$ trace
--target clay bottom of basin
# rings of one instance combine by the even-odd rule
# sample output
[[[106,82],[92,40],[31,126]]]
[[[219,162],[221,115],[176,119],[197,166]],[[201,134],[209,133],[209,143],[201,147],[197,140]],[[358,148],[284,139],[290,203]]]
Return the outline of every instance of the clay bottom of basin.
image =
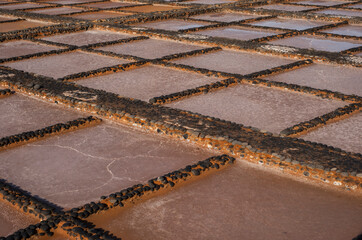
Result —
[[[358,47],[362,45],[357,42],[358,41],[347,40],[349,41],[345,40],[342,41],[338,39],[332,39],[334,40],[329,39],[312,37],[308,37],[296,36],[298,37],[287,38],[273,41],[269,42],[273,44],[283,45],[301,48],[310,49],[320,50],[321,51],[338,52],[352,48]]]
[[[267,5],[259,7],[257,8],[266,9],[274,10],[289,11],[299,11],[313,9],[313,7],[301,6],[291,5],[273,4],[271,5]]]
[[[49,25],[49,23],[41,22],[29,21],[26,20],[22,21],[12,22],[4,23],[0,23],[0,32],[4,32],[21,30],[29,28],[40,27],[44,26]]]
[[[14,10],[19,9],[24,9],[37,8],[46,6],[46,5],[27,3],[24,3],[20,4],[14,4],[4,5],[0,5],[0,9]]]
[[[320,22],[304,20],[291,19],[287,19],[277,18],[279,19],[275,19],[260,21],[253,23],[251,23],[251,25],[260,26],[270,27],[286,29],[304,30],[306,29],[324,25],[325,25],[329,24],[325,22]]]
[[[59,7],[57,8],[52,8],[36,10],[29,11],[29,12],[34,13],[50,15],[71,14],[70,13],[82,12],[84,10],[80,9],[65,7]]]
[[[98,3],[83,4],[80,6],[84,6],[88,7],[104,9],[115,8],[121,7],[134,5],[138,5],[137,3],[125,2],[102,2]]]
[[[5,179],[38,196],[65,208],[76,207],[91,201],[96,201],[103,195],[109,194],[140,183],[145,183],[150,179],[198,162],[217,154],[194,146],[181,143],[169,138],[165,138],[151,134],[143,133],[125,126],[105,124],[97,126],[79,130],[15,148],[0,153],[0,175]]]
[[[362,140],[362,114],[360,113],[348,118],[322,127],[314,131],[310,132],[303,136],[301,136],[302,139],[321,143],[333,146],[334,147],[340,148],[346,151],[354,152],[358,153],[362,153],[362,148],[361,144]]]
[[[360,233],[362,222],[362,205],[360,199],[343,193],[329,191],[252,168],[237,161],[233,166],[190,183],[186,183],[182,187],[174,189],[167,193],[159,195],[126,209],[118,208],[90,217],[88,220],[122,238],[131,240],[140,239],[158,240],[163,239],[193,239],[226,239],[230,240],[251,239],[257,240],[272,239],[285,239],[302,240],[306,239],[325,240],[351,239]]]
[[[320,89],[326,89],[339,92],[346,94],[354,94],[362,96],[362,81],[360,81],[360,77],[362,74],[362,70],[358,68],[336,65],[314,64],[309,66],[303,67],[292,71],[288,71],[283,73],[270,76],[266,77],[266,79],[274,81],[283,82],[300,85],[307,86]]]
[[[71,111],[33,99],[34,98],[27,97],[17,94],[1,99],[0,104],[0,110],[3,114],[0,115],[0,138],[3,137],[21,133],[27,131],[37,130],[54,124],[73,120],[83,116],[82,114]]]
[[[326,9],[328,10],[316,11],[315,13],[329,14],[334,15],[349,16],[362,17],[362,13],[361,11],[345,10],[332,10],[332,9],[330,10]]]
[[[214,29],[195,32],[198,34],[206,35],[208,36],[226,38],[242,40],[250,40],[258,38],[279,34],[282,32],[269,31],[253,29],[244,28],[232,27],[228,27],[224,28]]]
[[[326,6],[333,6],[335,5],[347,3],[346,1],[338,1],[322,0],[310,0],[308,1],[304,1],[296,2],[294,3],[303,4],[309,5]]]
[[[99,12],[86,13],[71,15],[70,17],[78,19],[93,20],[103,19],[121,17],[130,15],[126,13],[119,13],[111,12],[101,11]]]
[[[147,5],[145,6],[138,6],[121,9],[119,10],[123,10],[129,12],[133,12],[146,13],[160,11],[168,11],[183,8],[178,6],[159,5]]]
[[[49,51],[59,49],[58,47],[53,47],[45,45],[35,43],[26,41],[14,41],[16,42],[12,42],[0,43],[0,59],[15,57],[30,54]]]
[[[93,70],[104,67],[117,65],[129,62],[129,61],[108,57],[98,55],[94,54],[90,54],[79,52],[72,52],[63,54],[44,57],[33,59],[26,60],[5,64],[4,65],[17,69],[50,77],[57,78],[76,73]]]
[[[117,40],[135,37],[135,35],[123,34],[115,32],[104,31],[96,30],[89,30],[89,31],[73,33],[69,34],[57,35],[43,38],[44,40],[61,43],[79,46],[97,43]]]
[[[131,55],[139,57],[152,59],[159,58],[164,56],[178,53],[191,51],[204,48],[201,46],[193,45],[170,41],[162,40],[148,39],[146,40],[133,42],[119,45],[115,45],[104,47],[98,48],[105,51],[110,51],[115,53]]]
[[[174,31],[186,29],[199,27],[207,25],[210,25],[204,23],[193,21],[172,20],[171,20],[166,21],[154,22],[149,23],[135,24],[135,26],[140,27],[145,27],[149,28],[158,29],[169,30]]]
[[[256,127],[270,132],[277,133],[288,127],[290,127],[303,121],[306,121],[334,110],[345,105],[343,102],[318,98],[313,96],[279,90],[247,85],[239,85],[207,94],[193,97],[180,101],[169,104],[167,106],[190,111],[239,123],[248,126]]]
[[[148,101],[150,98],[173,93],[195,87],[211,83],[220,80],[216,78],[203,76],[203,75],[180,71],[161,67],[151,66],[147,66],[123,72],[77,81],[78,84],[93,88],[100,89],[118,94],[124,96]]]
[[[346,25],[348,26],[344,26],[321,31],[321,32],[337,34],[342,35],[346,35],[353,36],[362,37],[362,26],[360,25]]]
[[[262,15],[243,14],[239,13],[211,13],[209,14],[197,15],[189,18],[195,19],[208,20],[212,21],[227,22],[238,21],[242,20],[255,18],[262,17]]]
[[[231,73],[243,74],[247,74],[275,67],[286,64],[292,63],[293,61],[288,59],[276,57],[266,56],[255,54],[246,53],[234,51],[223,50],[217,52],[191,57],[185,58],[178,60],[172,61],[179,64],[184,64],[189,65],[200,68],[204,68],[212,70],[221,71]]]
[[[38,220],[33,217],[29,215],[26,215],[17,209],[9,203],[5,202],[5,200],[1,199],[0,202],[0,210],[1,208],[0,215],[0,236],[6,236],[13,233],[19,229],[20,228],[24,228],[31,224],[35,224],[39,222],[39,220]]]

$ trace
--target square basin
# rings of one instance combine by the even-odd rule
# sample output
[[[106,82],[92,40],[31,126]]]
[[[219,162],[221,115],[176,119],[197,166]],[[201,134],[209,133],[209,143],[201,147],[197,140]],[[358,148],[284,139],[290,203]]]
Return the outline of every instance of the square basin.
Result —
[[[315,13],[318,13],[331,15],[335,15],[343,17],[345,16],[348,17],[362,17],[362,13],[361,11],[349,10],[330,9],[329,9],[325,9],[327,10],[316,11]]]
[[[44,9],[34,10],[29,11],[29,12],[34,13],[49,15],[58,15],[65,14],[76,13],[84,11],[85,10],[75,8],[65,7],[57,7],[55,8],[48,8]]]
[[[115,32],[108,31],[94,30],[87,30],[89,31],[78,32],[67,34],[56,35],[43,38],[42,39],[49,41],[66,44],[80,46],[104,42],[113,41],[135,37],[135,35],[132,35]]]
[[[361,45],[358,41],[348,40],[342,40],[335,38],[331,39],[321,38],[323,37],[301,36],[295,36],[297,37],[286,38],[273,41],[269,42],[269,43],[294,47],[306,49],[310,49],[322,51],[337,52],[343,51],[348,49],[355,48],[361,46]]]
[[[20,41],[14,41],[2,43],[0,43],[0,59],[4,59],[9,58],[21,56],[37,53],[60,49],[61,48],[40,44],[28,41],[24,41],[22,40]]]
[[[146,133],[125,126],[106,124],[101,124],[96,126],[82,129],[68,133],[0,152],[0,173],[2,177],[26,190],[31,193],[65,208],[77,207],[89,202],[99,200],[102,195],[106,195],[140,183],[146,182],[150,179],[198,162],[214,155],[215,153],[165,137]]]
[[[99,11],[101,12],[95,12],[85,13],[70,15],[69,17],[78,19],[89,20],[94,20],[105,19],[122,17],[130,15],[131,14],[125,13],[117,12]]]
[[[19,94],[15,94],[8,97],[2,98],[0,102],[0,109],[3,114],[0,115],[0,138],[17,134],[29,131],[32,131],[47,127],[58,123],[62,123],[82,117],[83,115],[58,106],[49,104],[32,98],[23,96]]]
[[[349,152],[362,153],[362,148],[361,144],[362,140],[362,131],[361,133],[362,125],[362,113],[357,114],[353,115],[346,119],[341,120],[333,123],[328,124],[322,127],[301,136],[302,139],[325,144],[342,149]]]
[[[36,8],[45,7],[46,5],[31,3],[21,3],[19,4],[14,4],[0,5],[0,9],[12,10],[23,9],[27,9]]]
[[[143,58],[153,59],[162,57],[168,55],[185,52],[196,50],[204,48],[204,47],[196,45],[186,44],[173,41],[162,40],[150,39],[138,41],[117,45],[113,45],[99,48],[99,49],[116,53],[121,54],[131,55]]]
[[[183,30],[191,28],[202,27],[202,26],[211,25],[200,22],[194,21],[173,20],[168,20],[166,21],[151,22],[147,23],[136,24],[133,26],[141,27],[145,27],[155,29],[160,29],[174,31]]]
[[[321,26],[326,25],[331,23],[323,22],[311,21],[307,20],[291,19],[275,18],[277,19],[271,19],[250,23],[250,25],[268,27],[297,30],[303,30],[307,29]]]
[[[179,6],[163,5],[145,5],[143,6],[128,7],[123,9],[119,9],[127,12],[142,13],[146,13],[163,11],[167,11],[179,9],[184,8]]]
[[[353,36],[362,37],[362,26],[360,25],[348,25],[340,27],[324,30],[320,32],[322,32],[336,34],[340,35],[344,35]]]
[[[278,133],[286,128],[290,127],[301,122],[306,121],[330,112],[346,104],[341,101],[322,99],[317,97],[305,94],[249,85],[238,85],[206,94],[192,97],[166,105],[167,106],[198,113],[242,124],[246,126],[251,126],[274,133]]]
[[[0,236],[7,236],[13,233],[22,228],[25,228],[32,224],[37,224],[35,223],[41,222],[40,221],[30,215],[24,213],[20,210],[17,209],[9,203],[2,199],[0,201]]]
[[[189,18],[194,19],[196,19],[212,21],[223,22],[229,22],[238,21],[255,18],[262,17],[262,15],[258,15],[242,13],[216,12],[218,13],[211,13],[193,16]]]
[[[1,33],[5,32],[22,30],[30,28],[40,27],[49,25],[49,23],[36,21],[21,20],[23,21],[10,22],[0,23],[0,31]]]
[[[230,73],[240,74],[244,75],[275,67],[282,65],[289,64],[295,61],[284,58],[268,56],[261,55],[235,51],[224,50],[215,52],[182,59],[171,61],[178,64],[183,64],[193,66],[197,68],[203,68],[218,71]]]
[[[266,79],[274,81],[300,85],[307,86],[319,89],[325,89],[351,95],[354,94],[362,96],[362,81],[360,81],[360,77],[362,74],[362,69],[353,67],[338,65],[317,64],[313,64],[290,71],[285,72],[265,77]]]
[[[77,52],[66,53],[55,55],[20,61],[4,64],[5,65],[16,69],[38,74],[45,76],[56,78],[60,78],[68,75],[87,71],[94,70],[104,67],[127,63],[130,61],[108,57],[95,54],[91,54],[75,51]]]
[[[146,101],[148,101],[150,98],[173,93],[188,89],[218,81],[219,79],[198,74],[156,66],[146,66],[123,72],[77,81],[77,84],[97,89],[100,89],[118,94],[122,96],[139,99]]]
[[[278,34],[281,34],[282,32],[263,30],[249,28],[237,27],[223,27],[225,28],[221,28],[205,30],[195,32],[195,33],[209,36],[214,37],[227,38],[240,40],[244,40],[246,41],[254,39],[261,38]]]
[[[200,239],[226,239],[230,240],[251,239],[255,240],[272,239],[291,239],[295,240],[310,239],[351,239],[360,233],[362,206],[359,198],[340,192],[329,191],[289,179],[236,162],[235,164],[225,169],[207,176],[185,184],[164,194],[153,196],[128,208],[116,208],[91,216],[88,220],[113,233],[118,237],[131,240],[142,239],[154,240],[159,239],[172,239],[176,240],[187,239],[195,240]],[[339,219],[345,219],[342,223]]]
[[[323,0],[307,0],[309,1],[305,1],[293,2],[296,3],[304,5],[308,5],[325,6],[334,6],[336,5],[348,3],[349,2],[343,1],[339,1]]]
[[[265,5],[257,8],[262,9],[275,10],[286,11],[290,11],[294,12],[306,10],[314,9],[314,7],[302,6],[295,5],[277,4],[273,4],[269,5]]]

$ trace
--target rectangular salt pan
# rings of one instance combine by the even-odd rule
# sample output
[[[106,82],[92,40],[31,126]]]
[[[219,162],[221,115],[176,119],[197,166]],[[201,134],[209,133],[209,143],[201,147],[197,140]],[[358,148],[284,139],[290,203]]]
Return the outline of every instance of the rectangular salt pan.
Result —
[[[191,28],[201,27],[203,26],[210,25],[204,23],[193,21],[172,20],[171,20],[166,20],[168,21],[162,21],[146,23],[139,24],[135,24],[136,27],[145,27],[155,29],[160,29],[174,31],[183,30]]]
[[[305,1],[295,2],[295,3],[308,5],[325,6],[334,6],[336,5],[348,3],[347,1],[338,1],[322,0],[308,0],[310,1]]]
[[[2,177],[35,195],[54,203],[61,207],[68,208],[77,207],[92,201],[97,201],[100,197],[123,189],[178,169],[215,155],[215,153],[169,139],[151,134],[143,133],[125,126],[105,124],[86,128],[25,145],[5,151],[0,152],[0,173]]]
[[[343,26],[335,28],[324,30],[320,32],[322,32],[335,34],[353,36],[362,37],[362,26],[360,25],[345,25],[347,26]]]
[[[225,28],[212,29],[194,32],[197,34],[205,35],[214,37],[227,38],[233,39],[244,40],[246,41],[254,39],[261,38],[274,35],[281,34],[282,32],[265,31],[261,30],[245,28],[229,27]]]
[[[65,7],[58,7],[56,8],[51,8],[36,10],[29,11],[29,12],[34,13],[50,15],[55,15],[68,14],[73,13],[80,12],[84,11],[81,9]]]
[[[129,62],[125,60],[108,57],[103,56],[95,54],[89,54],[81,52],[74,52],[70,53],[67,53],[39,58],[20,61],[15,62],[6,64],[5,65],[16,69],[38,74],[50,77],[56,78],[60,78],[68,75],[87,71],[94,70],[104,67],[112,66]]]
[[[307,66],[290,71],[285,72],[278,74],[267,76],[266,79],[274,81],[295,84],[303,86],[307,86],[319,89],[325,89],[351,95],[351,94],[362,95],[362,81],[360,81],[360,76],[362,75],[362,71],[360,68],[345,66],[337,65],[317,64],[313,64]]]
[[[321,51],[338,52],[361,46],[361,44],[357,41],[350,40],[330,39],[315,37],[310,37],[298,36],[296,37],[286,38],[278,40],[272,41],[269,43],[274,44],[289,46],[306,49],[312,49]]]
[[[331,15],[345,16],[350,17],[362,17],[362,15],[361,11],[346,10],[332,9],[328,9],[324,10],[314,12],[316,13],[319,13]]]
[[[27,97],[25,97],[19,94],[16,94],[0,100],[0,110],[3,114],[0,115],[0,138],[12,135],[19,134],[23,132],[36,130],[47,127],[54,124],[61,123],[76,119],[85,115],[55,106]]]
[[[226,13],[220,12],[222,13],[213,13],[198,15],[190,17],[190,18],[195,19],[199,19],[212,21],[227,22],[239,21],[242,20],[255,18],[262,17],[261,15],[257,15],[240,13]]]
[[[305,30],[306,29],[320,26],[330,24],[326,22],[320,22],[304,20],[290,19],[276,18],[278,19],[274,19],[259,21],[249,24],[251,25],[258,26],[271,27],[285,29]]]
[[[50,46],[44,45],[26,41],[10,41],[12,42],[0,43],[0,59],[2,59],[21,56],[43,52],[48,52],[48,51],[60,49],[61,48]]]
[[[118,94],[122,96],[134,98],[148,101],[150,98],[173,93],[218,81],[219,79],[211,77],[207,77],[200,74],[196,74],[172,69],[154,66],[146,66],[123,72],[77,81],[77,84],[97,89],[100,89]]]
[[[201,49],[205,47],[195,45],[187,44],[171,41],[160,40],[152,39],[148,39],[146,40],[139,41],[116,45],[108,46],[99,48],[99,49],[116,53],[121,54],[131,55],[143,58],[152,59],[158,58],[173,54],[191,51]]]
[[[42,39],[49,41],[78,46],[87,45],[91,44],[104,42],[113,41],[135,37],[136,35],[123,34],[121,33],[108,31],[92,30],[88,30],[88,31],[65,34],[51,36],[43,38]]]
[[[154,240],[159,239],[173,239],[177,240],[186,239],[226,239],[230,240],[249,239],[261,240],[266,239],[334,239],[351,239],[360,233],[362,209],[359,199],[342,193],[327,191],[299,182],[288,179],[246,166],[240,163],[236,163],[227,169],[221,171],[185,184],[162,195],[155,195],[149,199],[125,209],[119,208],[110,210],[100,214],[91,216],[88,220],[120,237],[131,240],[142,239]]]
[[[0,31],[1,33],[5,32],[22,30],[30,28],[40,27],[44,26],[49,25],[49,23],[32,21],[28,21],[24,20],[26,21],[8,22],[4,23],[0,23]]]
[[[313,9],[313,7],[302,6],[292,5],[277,4],[273,4],[269,5],[265,5],[257,8],[273,10],[288,11],[301,11],[306,10]]]
[[[193,66],[197,68],[202,68],[230,73],[242,74],[242,75],[251,73],[287,64],[294,62],[294,61],[284,58],[274,57],[257,54],[253,54],[235,51],[222,50],[215,52],[182,59],[171,61],[178,64],[183,64]]]
[[[167,105],[167,106],[203,114],[203,115],[210,116],[254,127],[274,133],[278,133],[288,127],[290,127],[303,121],[306,121],[325,114],[345,105],[345,103],[339,101],[323,99],[305,94],[297,93],[255,86],[245,85],[238,85],[206,94],[187,98]]]
[[[322,127],[301,136],[302,139],[311,141],[325,144],[342,149],[349,152],[362,153],[362,148],[361,144],[362,140],[362,115],[361,113],[353,115],[346,119],[335,122]]]
[[[122,17],[125,16],[130,15],[126,13],[121,13],[109,12],[101,11],[99,12],[84,13],[71,15],[70,17],[78,19],[91,20],[105,19]]]

